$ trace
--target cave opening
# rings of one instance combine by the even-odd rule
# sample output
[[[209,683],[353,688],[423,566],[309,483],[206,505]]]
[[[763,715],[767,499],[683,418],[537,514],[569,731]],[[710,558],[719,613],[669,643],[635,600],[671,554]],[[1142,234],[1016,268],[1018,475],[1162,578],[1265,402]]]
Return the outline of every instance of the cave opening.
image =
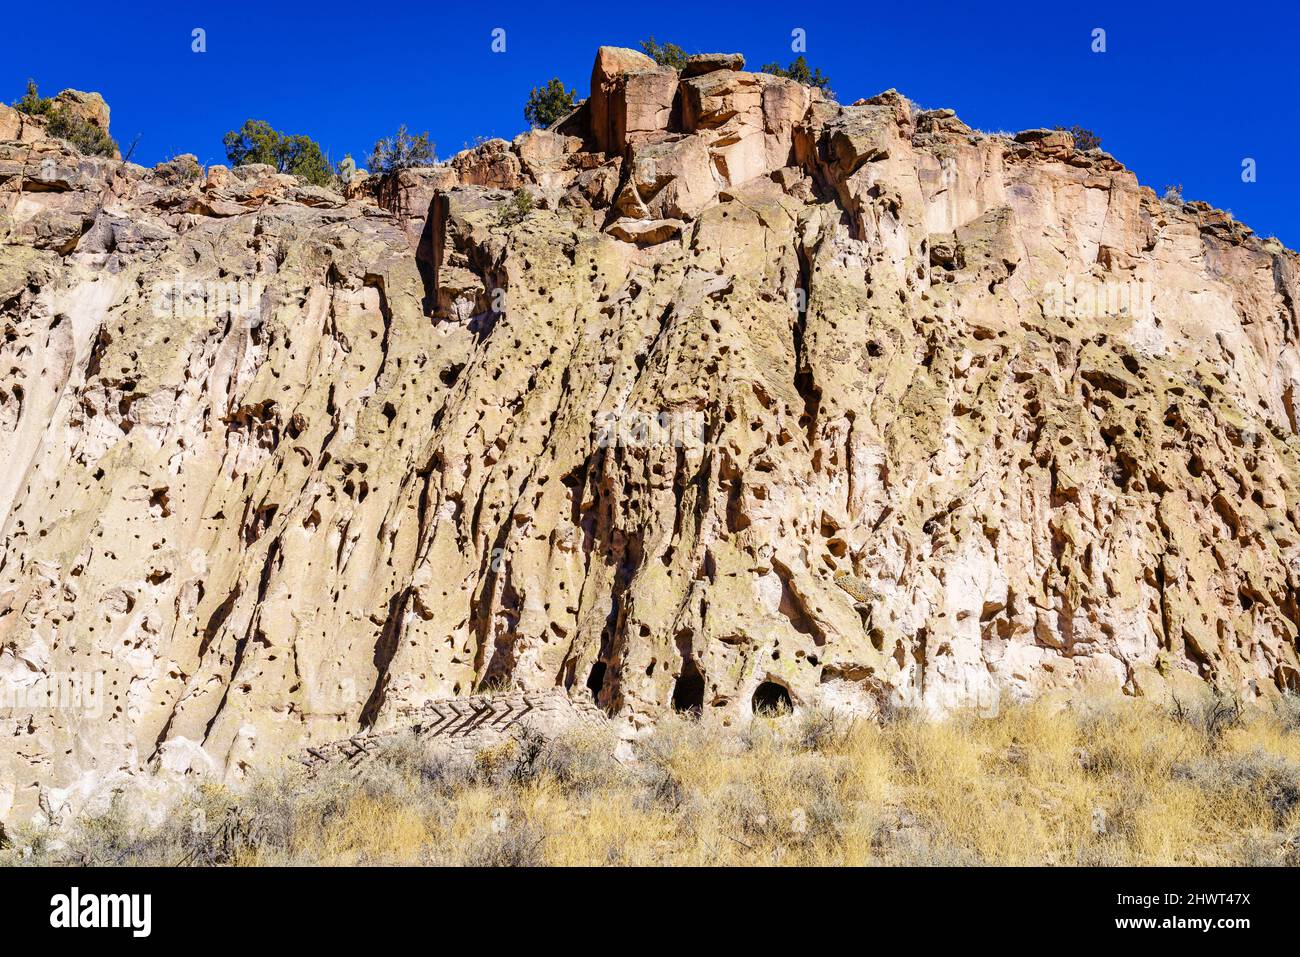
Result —
[[[604,683],[606,672],[606,663],[598,660],[593,665],[585,686],[590,690],[594,701],[599,702],[599,695]]]
[[[771,680],[762,682],[755,690],[752,699],[752,709],[755,714],[764,714],[776,716],[787,714],[793,711],[793,705],[788,689],[780,683]]]
[[[704,678],[693,660],[687,659],[684,663],[674,688],[672,703],[674,711],[697,716],[702,713],[704,700],[705,686]]]

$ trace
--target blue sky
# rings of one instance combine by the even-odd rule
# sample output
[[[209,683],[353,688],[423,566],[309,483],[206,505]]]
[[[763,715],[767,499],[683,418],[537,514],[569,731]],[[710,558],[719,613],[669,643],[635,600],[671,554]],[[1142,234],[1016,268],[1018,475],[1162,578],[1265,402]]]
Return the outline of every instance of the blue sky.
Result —
[[[1006,131],[1079,123],[1102,134],[1103,146],[1155,189],[1179,182],[1186,196],[1228,209],[1262,235],[1274,234],[1295,249],[1300,243],[1300,12],[1284,3],[872,3],[712,2],[490,3],[342,3],[126,4],[64,0],[7,48],[0,64],[0,98],[12,102],[32,76],[47,95],[67,87],[101,91],[112,108],[112,131],[124,147],[140,134],[134,160],[148,164],[189,151],[206,163],[225,162],[220,137],[249,118],[265,119],[278,129],[314,136],[336,161],[349,151],[363,163],[372,143],[401,124],[429,132],[445,157],[484,136],[511,137],[523,129],[522,107],[529,88],[557,75],[585,97],[595,48],[602,43],[631,46],[651,35],[696,51],[742,51],[752,66],[792,59],[791,30],[806,30],[809,63],[826,71],[842,103],[894,86],[926,108],[951,107],[972,127]],[[207,52],[191,52],[191,30],[206,30]],[[492,29],[506,30],[506,53],[491,52]],[[1106,53],[1090,51],[1094,28],[1106,30]],[[1242,161],[1255,159],[1257,181],[1242,182]]]

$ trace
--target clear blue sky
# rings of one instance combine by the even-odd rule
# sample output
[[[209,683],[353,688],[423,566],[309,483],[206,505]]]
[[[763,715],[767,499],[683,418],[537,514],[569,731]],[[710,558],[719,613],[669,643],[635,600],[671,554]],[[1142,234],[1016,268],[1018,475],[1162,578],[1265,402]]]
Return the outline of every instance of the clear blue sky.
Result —
[[[194,152],[204,163],[225,162],[221,136],[250,117],[317,139],[336,161],[349,151],[362,163],[375,139],[402,124],[429,132],[445,157],[484,136],[511,137],[523,129],[522,108],[528,89],[555,75],[586,96],[594,49],[602,43],[634,47],[649,34],[694,51],[743,51],[751,65],[791,60],[790,31],[806,30],[809,62],[827,72],[842,103],[894,86],[926,108],[951,107],[974,128],[1009,131],[1077,122],[1102,134],[1103,146],[1154,188],[1180,182],[1186,196],[1228,209],[1262,235],[1275,234],[1294,249],[1300,245],[1300,14],[1291,2],[1208,3],[906,2],[869,3],[721,2],[479,3],[295,3],[113,4],[64,0],[8,41],[0,66],[0,98],[16,100],[29,76],[49,95],[65,87],[101,91],[112,108],[112,132],[124,146],[141,134],[134,159],[148,165],[182,152]],[[191,30],[206,29],[207,53],[191,53]],[[1106,29],[1106,53],[1091,53],[1092,30]],[[506,53],[491,52],[491,31],[506,30]],[[1242,160],[1256,160],[1257,182],[1242,182]],[[17,31],[12,7],[3,20]]]

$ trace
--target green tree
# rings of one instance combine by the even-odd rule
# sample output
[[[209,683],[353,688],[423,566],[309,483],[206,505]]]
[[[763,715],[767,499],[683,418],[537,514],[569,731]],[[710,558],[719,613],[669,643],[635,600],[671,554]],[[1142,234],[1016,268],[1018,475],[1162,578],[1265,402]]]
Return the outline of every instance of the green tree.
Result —
[[[652,35],[648,40],[642,41],[640,45],[645,54],[652,58],[658,65],[670,67],[680,72],[686,65],[687,55],[681,47],[672,43],[658,44]]]
[[[573,110],[576,104],[576,90],[566,90],[563,83],[557,78],[552,78],[544,87],[532,89],[524,110],[525,119],[534,127],[548,127]]]
[[[111,156],[117,154],[117,144],[108,133],[65,107],[59,105],[54,99],[40,96],[35,82],[29,78],[24,96],[12,104],[16,109],[30,116],[44,118],[47,132],[54,136],[67,142],[85,155]]]
[[[34,80],[29,78],[26,87],[26,91],[23,97],[13,103],[14,108],[30,116],[39,116],[46,115],[53,109],[53,99],[39,96],[37,85]]]
[[[291,174],[313,185],[326,186],[330,184],[332,176],[330,165],[318,144],[306,135],[290,135],[274,130],[266,121],[248,120],[239,131],[228,132],[223,139],[228,160],[234,166],[254,164],[267,164],[275,167],[278,172]]]
[[[429,135],[427,131],[416,136],[407,132],[407,127],[402,123],[394,137],[380,139],[375,144],[368,162],[370,172],[378,174],[390,174],[406,168],[431,166],[437,163],[434,144],[429,140]]]
[[[762,72],[791,79],[803,84],[815,87],[824,91],[828,96],[833,98],[833,92],[829,87],[829,78],[823,74],[820,68],[810,69],[802,53],[787,67],[782,67],[777,61],[766,64],[761,68]]]
[[[1095,148],[1100,148],[1102,142],[1101,137],[1091,130],[1078,125],[1069,127],[1055,126],[1056,130],[1065,131],[1072,134],[1075,148],[1081,151],[1085,151]]]

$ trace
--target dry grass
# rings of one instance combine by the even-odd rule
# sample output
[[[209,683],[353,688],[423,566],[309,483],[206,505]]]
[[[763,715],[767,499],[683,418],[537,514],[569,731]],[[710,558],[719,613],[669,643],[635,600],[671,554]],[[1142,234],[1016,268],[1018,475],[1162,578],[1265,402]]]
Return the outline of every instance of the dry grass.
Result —
[[[11,862],[60,863],[575,865],[928,865],[933,864],[1182,865],[1300,863],[1300,709],[1291,701],[1250,715],[1222,703],[1170,710],[1128,699],[1055,709],[1028,705],[987,720],[965,714],[937,723],[901,716],[882,725],[819,713],[758,720],[739,733],[685,720],[669,720],[635,745],[639,761],[626,767],[612,759],[613,740],[594,737],[524,740],[465,761],[451,761],[406,740],[357,773],[265,777],[238,794],[208,786],[182,799],[160,826],[142,827],[120,803],[103,815],[82,820],[59,842],[47,834],[22,831],[0,855]]]

